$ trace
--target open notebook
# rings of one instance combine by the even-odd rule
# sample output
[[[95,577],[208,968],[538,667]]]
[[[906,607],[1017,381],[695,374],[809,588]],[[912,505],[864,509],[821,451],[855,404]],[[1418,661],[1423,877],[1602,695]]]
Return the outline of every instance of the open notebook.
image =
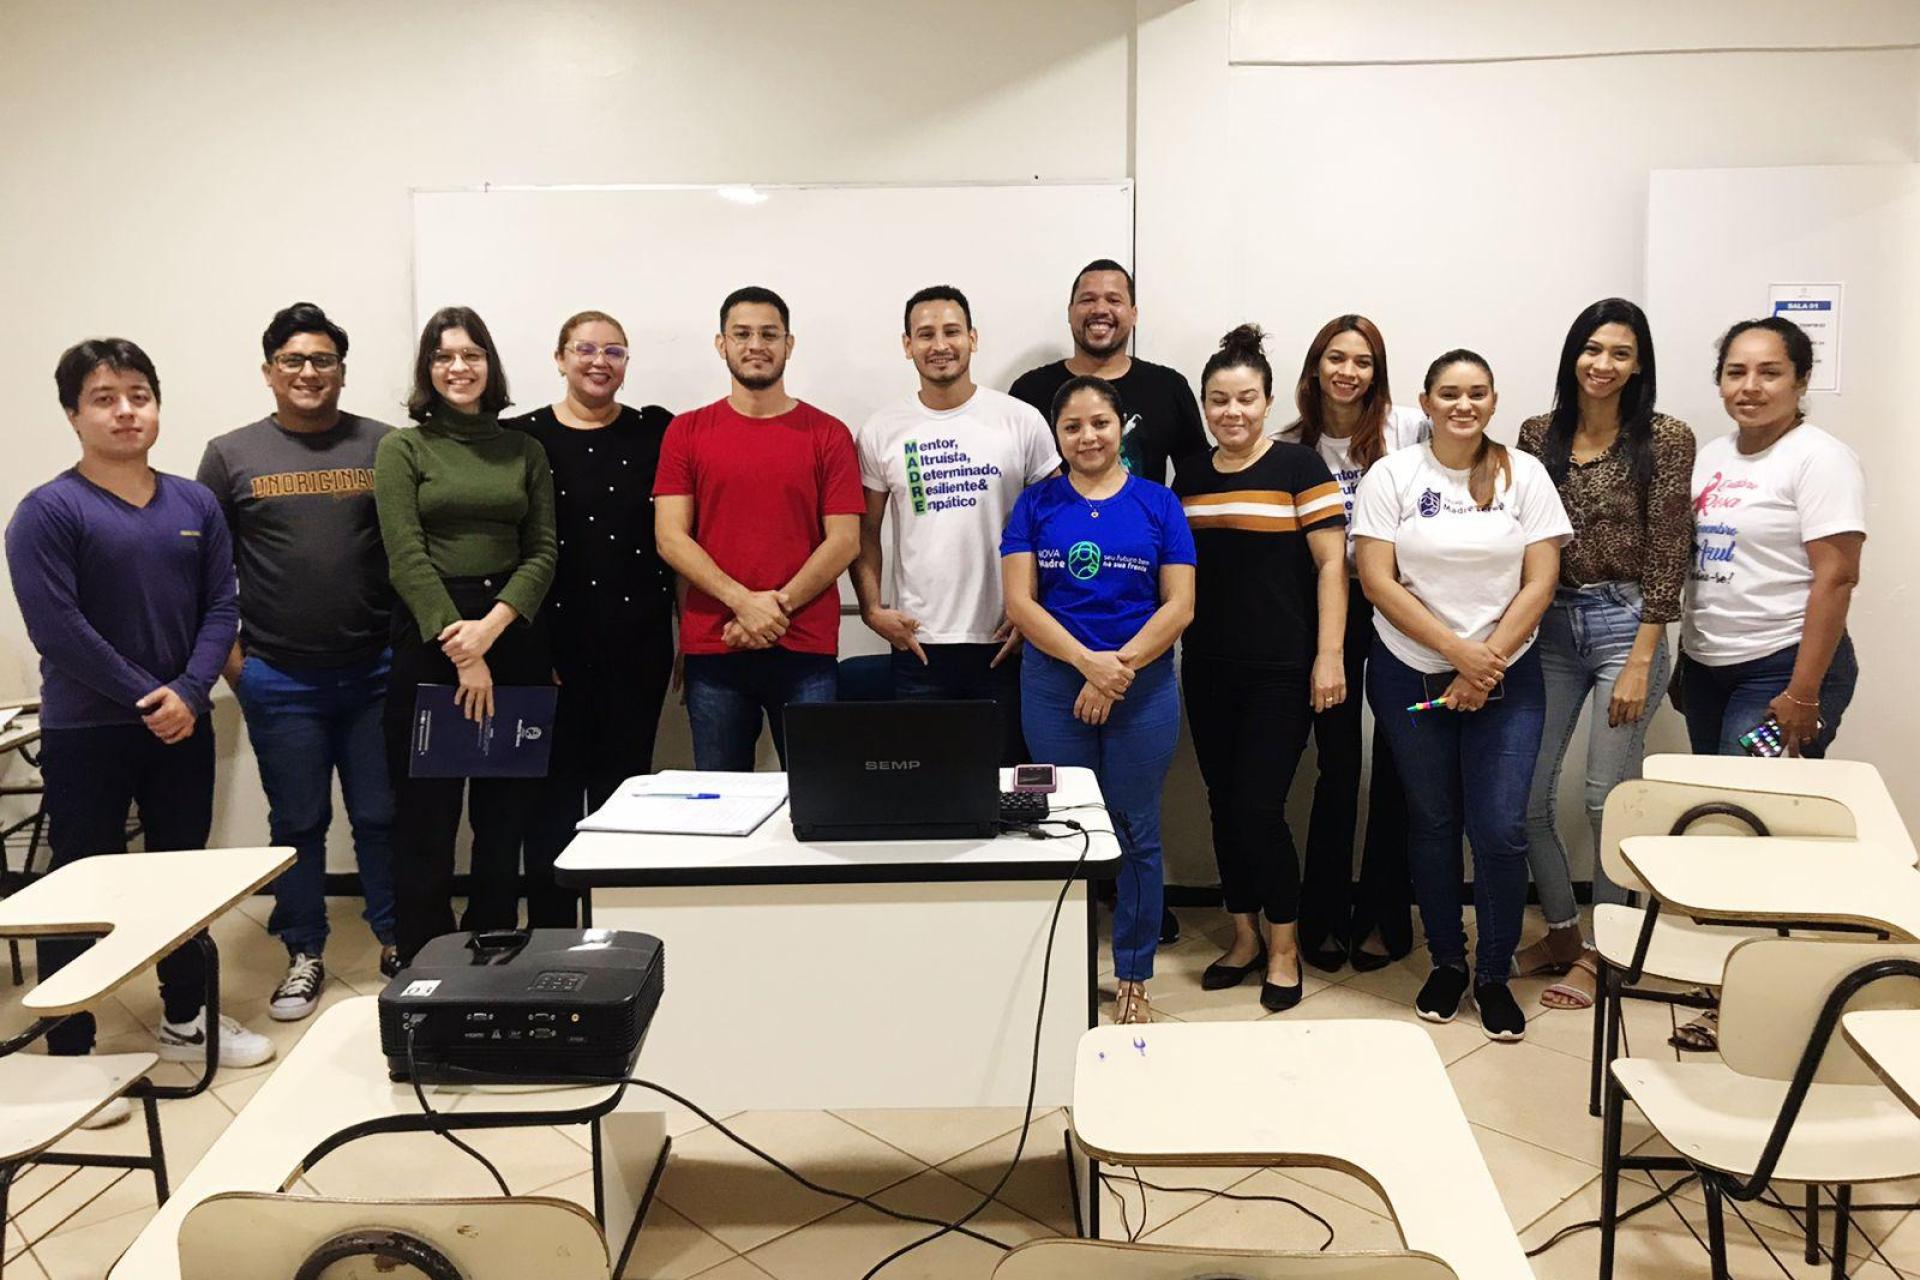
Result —
[[[787,776],[782,773],[737,773],[670,770],[626,779],[604,805],[577,824],[579,831],[737,836],[750,834],[787,802]]]

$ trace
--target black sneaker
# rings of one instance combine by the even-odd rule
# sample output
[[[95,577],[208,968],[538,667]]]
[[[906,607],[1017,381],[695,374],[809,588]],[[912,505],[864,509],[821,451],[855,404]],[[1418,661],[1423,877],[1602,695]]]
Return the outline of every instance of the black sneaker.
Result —
[[[1469,983],[1469,975],[1465,969],[1441,964],[1433,969],[1416,998],[1415,1007],[1419,1017],[1428,1021],[1444,1023],[1454,1020]]]
[[[379,971],[382,976],[389,979],[398,975],[402,968],[396,946],[389,944],[382,946],[379,961]]]
[[[1503,1042],[1517,1042],[1523,1038],[1526,1030],[1526,1020],[1506,982],[1488,982],[1475,985],[1474,994],[1483,1033],[1491,1040]]]
[[[1179,921],[1170,908],[1164,908],[1160,926],[1159,941],[1160,945],[1171,945],[1177,942],[1181,936]]]
[[[296,1021],[308,1017],[317,1006],[325,980],[324,967],[319,957],[304,953],[294,953],[287,974],[271,996],[268,1013],[274,1021]]]

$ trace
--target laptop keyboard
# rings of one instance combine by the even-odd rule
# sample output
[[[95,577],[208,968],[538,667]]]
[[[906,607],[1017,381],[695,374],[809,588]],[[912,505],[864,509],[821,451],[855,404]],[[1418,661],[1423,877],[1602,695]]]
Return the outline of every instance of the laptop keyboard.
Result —
[[[1028,824],[1046,819],[1051,811],[1048,794],[1037,792],[1002,792],[1000,796],[1000,819],[1003,823],[1018,824]]]

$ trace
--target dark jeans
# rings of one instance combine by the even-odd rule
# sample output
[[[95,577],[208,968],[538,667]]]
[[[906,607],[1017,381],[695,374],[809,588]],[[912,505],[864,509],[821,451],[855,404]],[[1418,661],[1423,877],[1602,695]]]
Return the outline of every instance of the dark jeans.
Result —
[[[1093,769],[1104,801],[1113,817],[1123,855],[1116,891],[1113,943],[1116,977],[1121,981],[1144,981],[1152,976],[1164,902],[1160,809],[1163,788],[1179,735],[1179,699],[1171,655],[1164,656],[1138,672],[1125,697],[1112,708],[1107,724],[1092,727],[1075,718],[1072,709],[1085,681],[1073,667],[1035,650],[1029,653],[1022,669],[1024,733],[1040,763]]]
[[[382,726],[391,654],[383,654],[374,661],[341,668],[285,669],[252,655],[245,660],[236,689],[268,801],[271,841],[296,849],[296,862],[271,885],[276,902],[267,927],[291,952],[322,956],[329,931],[325,899],[326,837],[333,812],[332,781],[336,768],[353,837],[367,925],[384,946],[394,941],[394,903],[391,858],[394,799]]]
[[[1412,944],[1407,801],[1389,741],[1376,719],[1373,734],[1366,828],[1357,896],[1353,884],[1353,849],[1359,818],[1358,800],[1363,761],[1363,705],[1366,700],[1365,670],[1374,641],[1373,608],[1354,583],[1350,587],[1344,652],[1347,698],[1312,718],[1319,765],[1308,831],[1298,933],[1303,950],[1320,950],[1326,941],[1357,946],[1377,927],[1388,954],[1405,954]]]
[[[787,762],[782,711],[790,703],[833,702],[837,693],[837,662],[832,655],[801,653],[776,647],[725,654],[688,654],[683,662],[686,700],[696,770],[752,772],[763,714],[769,725],[782,766]]]
[[[1737,739],[1767,718],[1771,701],[1787,689],[1798,653],[1797,645],[1759,659],[1722,666],[1708,666],[1683,653],[1680,681],[1692,753],[1696,754],[1744,755]],[[1856,688],[1859,670],[1850,636],[1843,635],[1819,689],[1820,717],[1825,725],[1816,740],[1800,749],[1803,756],[1822,759],[1834,740]]]
[[[1539,652],[1534,646],[1509,666],[1503,683],[1504,695],[1472,713],[1440,709],[1411,713],[1406,708],[1429,697],[1424,677],[1378,642],[1370,660],[1367,693],[1377,721],[1385,727],[1406,783],[1411,823],[1411,860],[1414,890],[1434,964],[1464,966],[1466,954],[1460,899],[1460,836],[1463,826],[1473,848],[1473,890],[1478,937],[1475,966],[1477,983],[1506,982],[1520,934],[1528,883],[1526,805],[1543,732],[1545,703]]]
[[[215,756],[212,718],[202,715],[189,739],[169,747],[142,725],[43,730],[41,740],[44,805],[49,824],[50,871],[87,857],[127,853],[126,824],[130,804],[138,804],[145,850],[152,852],[205,849],[212,821]],[[190,939],[157,963],[165,1020],[182,1024],[198,1016],[205,999],[205,967],[201,950]],[[89,1054],[95,1042],[94,1016],[81,1012],[60,1023],[45,1037],[49,1053],[59,1055]],[[92,941],[61,939],[37,943],[38,973],[42,982],[90,948]]]
[[[999,707],[1002,732],[1001,764],[1008,767],[1029,761],[1020,720],[1020,688],[1021,650],[1017,650],[996,668],[989,665],[1002,646],[997,643],[975,644],[959,643],[923,645],[928,661],[924,666],[910,651],[895,651],[891,656],[894,698],[919,700],[930,699],[991,700]]]
[[[409,776],[412,715],[418,687],[425,684],[457,685],[457,671],[435,642],[422,642],[417,625],[403,606],[395,606],[393,662],[385,715],[388,760],[396,797],[393,854],[395,901],[395,941],[402,962],[409,961],[428,940],[455,930],[451,903],[456,844],[464,800],[472,835],[468,905],[457,926],[463,930],[514,928],[519,923],[518,890],[521,848],[534,823],[545,779],[536,778],[414,778]],[[495,686],[550,684],[553,675],[544,626],[537,618],[513,623],[495,643],[486,658]],[[505,574],[489,579],[446,579],[449,592],[463,618],[481,618],[491,607]]]
[[[1208,794],[1213,844],[1227,911],[1241,916],[1261,911],[1272,924],[1291,924],[1298,918],[1300,902],[1300,861],[1285,815],[1288,792],[1312,723],[1309,668],[1269,666],[1209,658],[1188,653],[1181,662],[1186,709],[1196,757]]]
[[[585,814],[601,806],[625,779],[652,772],[655,738],[672,671],[673,651],[670,624],[662,617],[660,626],[633,637],[627,654],[563,674],[557,702],[555,733],[538,823],[527,839],[524,853],[528,927],[577,927],[579,894],[554,883],[553,863],[575,835],[575,825]]]

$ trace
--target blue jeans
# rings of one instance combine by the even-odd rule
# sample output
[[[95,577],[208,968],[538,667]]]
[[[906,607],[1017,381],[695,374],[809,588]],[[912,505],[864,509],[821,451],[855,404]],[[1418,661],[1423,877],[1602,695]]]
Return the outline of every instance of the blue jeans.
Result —
[[[790,703],[833,702],[837,695],[837,662],[832,655],[801,653],[777,647],[726,654],[693,654],[684,658],[684,686],[696,770],[749,772],[755,768],[755,749],[765,714],[783,768],[787,758],[781,711]]]
[[[1092,768],[1118,835],[1124,857],[1117,884],[1113,947],[1116,976],[1119,981],[1142,982],[1151,977],[1164,904],[1160,811],[1162,791],[1177,742],[1180,713],[1173,658],[1169,653],[1138,672],[1125,697],[1113,706],[1107,724],[1093,727],[1074,718],[1073,705],[1085,682],[1073,667],[1033,649],[1027,653],[1021,672],[1022,722],[1027,742],[1040,763]]]
[[[997,643],[924,644],[927,663],[923,665],[910,651],[895,651],[891,656],[892,691],[896,699],[992,700],[999,708],[1002,733],[1001,765],[1012,766],[1028,761],[1020,720],[1020,686],[1021,652],[1018,648],[996,667],[989,665],[1002,646]]]
[[[337,768],[352,834],[364,902],[363,917],[382,946],[394,943],[394,896],[391,847],[395,803],[381,723],[392,655],[384,653],[373,661],[341,668],[285,669],[250,655],[244,663],[236,690],[269,804],[269,824],[272,842],[296,849],[296,862],[271,885],[276,901],[268,928],[291,952],[322,956],[329,931],[325,900],[326,838],[332,815],[332,775]]]
[[[1560,927],[1579,919],[1567,848],[1556,824],[1561,767],[1581,713],[1591,697],[1584,802],[1592,834],[1594,902],[1624,903],[1626,893],[1607,878],[1599,856],[1602,816],[1606,797],[1619,782],[1640,776],[1648,726],[1665,693],[1670,667],[1664,633],[1655,652],[1644,711],[1636,722],[1615,727],[1608,724],[1608,709],[1615,683],[1623,671],[1642,620],[1641,595],[1636,583],[1618,582],[1559,589],[1541,624],[1537,642],[1545,688],[1545,724],[1527,812],[1528,858],[1547,924]]]
[[[1473,900],[1478,928],[1476,983],[1505,983],[1521,930],[1527,883],[1525,819],[1527,797],[1542,735],[1545,701],[1538,644],[1508,667],[1501,697],[1475,712],[1461,713],[1440,709],[1410,714],[1406,708],[1429,697],[1426,679],[1377,640],[1368,668],[1368,697],[1377,722],[1385,728],[1405,785],[1410,821],[1409,854],[1415,895],[1435,965],[1465,966],[1465,939],[1460,902],[1460,836],[1463,828],[1473,848]],[[1432,676],[1436,695],[1445,678]]]
[[[1685,714],[1693,754],[1744,755],[1737,739],[1767,718],[1771,701],[1785,691],[1790,681],[1798,653],[1797,644],[1760,659],[1720,666],[1706,665],[1683,653],[1681,679]],[[1817,739],[1800,749],[1802,756],[1822,759],[1834,740],[1857,683],[1859,671],[1851,637],[1843,634],[1819,690],[1820,716],[1824,726]]]

